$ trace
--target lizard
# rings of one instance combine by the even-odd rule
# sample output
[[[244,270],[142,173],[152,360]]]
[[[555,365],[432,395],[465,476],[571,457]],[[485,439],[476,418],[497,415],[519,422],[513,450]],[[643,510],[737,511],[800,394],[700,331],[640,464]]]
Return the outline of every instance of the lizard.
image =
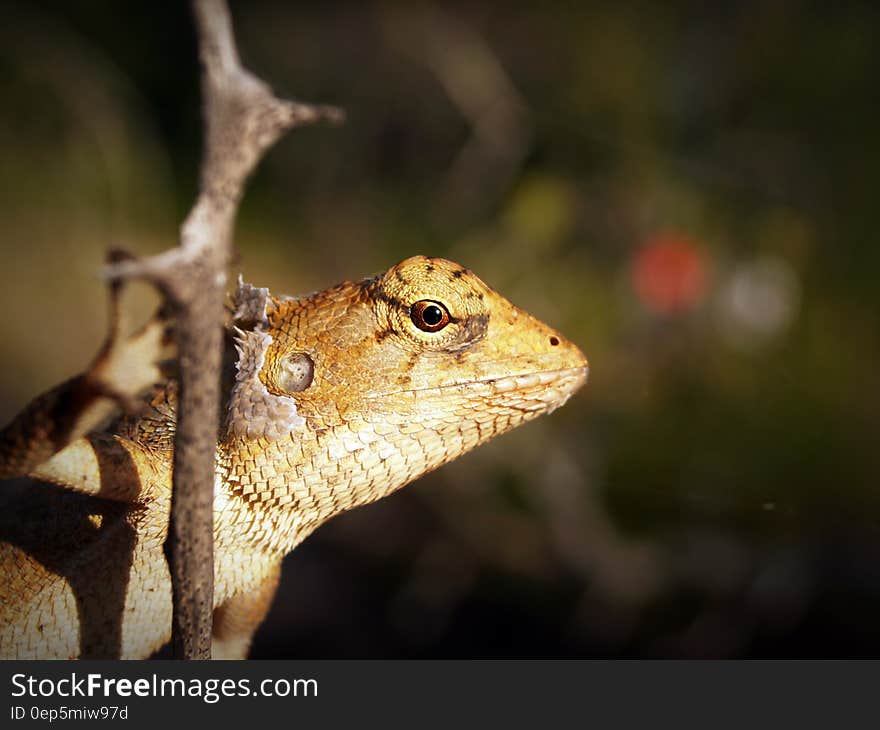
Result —
[[[561,406],[586,382],[589,363],[576,345],[490,288],[471,271],[446,259],[415,256],[378,275],[299,298],[277,296],[239,280],[227,329],[235,349],[216,454],[214,500],[215,582],[212,657],[246,658],[253,635],[270,607],[278,582],[282,558],[333,515],[376,501],[490,439]],[[163,550],[169,515],[177,380],[152,355],[166,334],[158,317],[122,345],[114,329],[91,369],[36,399],[0,433],[0,479],[23,478],[0,513],[0,658],[147,658],[170,639],[172,606],[170,576]],[[130,391],[139,391],[139,406],[106,423],[106,411]]]

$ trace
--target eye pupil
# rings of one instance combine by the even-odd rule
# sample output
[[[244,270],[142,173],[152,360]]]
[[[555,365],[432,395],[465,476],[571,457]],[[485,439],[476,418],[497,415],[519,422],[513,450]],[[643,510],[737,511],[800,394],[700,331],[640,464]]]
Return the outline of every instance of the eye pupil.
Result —
[[[414,324],[420,329],[427,332],[436,332],[444,328],[450,321],[450,317],[447,309],[441,303],[428,300],[423,300],[413,304],[410,310],[410,316]]]
[[[422,316],[426,323],[431,326],[435,326],[441,322],[443,318],[443,313],[441,309],[435,305],[430,305],[424,309]]]

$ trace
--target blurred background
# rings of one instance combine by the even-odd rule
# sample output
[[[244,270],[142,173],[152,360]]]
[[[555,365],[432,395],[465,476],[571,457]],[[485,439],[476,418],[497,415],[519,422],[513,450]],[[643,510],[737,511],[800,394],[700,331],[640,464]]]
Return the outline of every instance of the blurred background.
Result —
[[[385,500],[334,519],[287,558],[281,591],[253,646],[255,657],[658,657],[875,656],[880,654],[880,448],[880,258],[875,217],[880,179],[880,11],[869,4],[820,8],[802,0],[716,4],[632,2],[614,3],[294,3],[257,1],[231,3],[243,60],[283,95],[344,106],[346,125],[296,130],[272,150],[249,187],[238,222],[236,271],[277,293],[304,293],[377,272],[413,253],[446,256],[467,265],[495,288],[578,343],[592,362],[590,384],[561,410],[478,450]],[[147,254],[170,246],[195,194],[201,139],[195,36],[186,4],[38,1],[0,4],[0,358],[0,420],[6,421],[37,393],[85,367],[102,338],[106,298],[97,272],[109,245]],[[133,307],[146,313],[152,295],[144,288]]]

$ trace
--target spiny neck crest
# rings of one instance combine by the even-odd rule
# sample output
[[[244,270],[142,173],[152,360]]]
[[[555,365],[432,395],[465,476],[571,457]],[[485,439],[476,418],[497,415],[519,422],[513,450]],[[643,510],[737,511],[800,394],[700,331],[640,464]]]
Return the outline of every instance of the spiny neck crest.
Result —
[[[303,427],[307,421],[298,414],[295,400],[288,395],[270,393],[260,378],[267,352],[273,341],[273,337],[263,330],[268,326],[268,308],[273,305],[267,288],[256,287],[244,282],[239,275],[239,287],[233,299],[234,309],[233,320],[251,329],[234,328],[234,341],[238,356],[236,364],[237,373],[228,405],[226,424],[227,436],[251,439],[261,438],[271,442],[288,436],[291,432]]]

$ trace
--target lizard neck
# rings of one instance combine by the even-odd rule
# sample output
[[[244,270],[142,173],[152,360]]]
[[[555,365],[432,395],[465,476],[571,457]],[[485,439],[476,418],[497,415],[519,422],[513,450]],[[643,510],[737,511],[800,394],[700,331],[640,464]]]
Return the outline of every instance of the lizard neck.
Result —
[[[281,558],[327,520],[344,511],[376,501],[482,443],[546,411],[548,398],[559,404],[584,381],[585,374],[578,369],[563,375],[551,374],[556,389],[550,388],[540,373],[498,382],[475,381],[444,389],[403,390],[378,399],[373,408],[338,409],[334,418],[320,419],[321,428],[312,427],[311,419],[299,428],[274,439],[264,437],[253,439],[234,436],[220,444],[216,505],[218,546],[255,549]],[[519,385],[516,407],[503,407],[514,385]]]
[[[215,501],[215,529],[218,551],[251,549],[282,558],[325,521],[346,510],[378,500],[457,455],[459,449],[448,448],[448,458],[442,454],[429,454],[415,438],[400,434],[398,438],[379,437],[369,422],[349,423],[320,432],[302,429],[277,441],[235,439],[221,445]]]

